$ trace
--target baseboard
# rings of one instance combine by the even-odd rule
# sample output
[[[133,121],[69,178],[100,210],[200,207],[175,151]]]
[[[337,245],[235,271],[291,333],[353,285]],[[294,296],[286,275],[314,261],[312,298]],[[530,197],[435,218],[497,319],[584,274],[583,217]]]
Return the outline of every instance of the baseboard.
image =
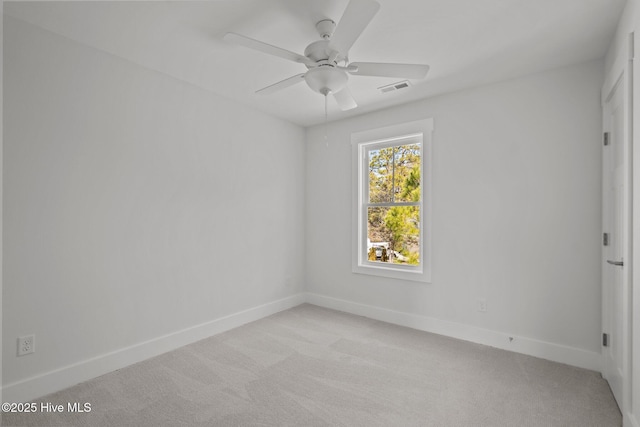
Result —
[[[306,301],[311,304],[342,311],[390,323],[476,343],[532,356],[591,370],[601,372],[602,366],[601,354],[594,352],[562,345],[480,328],[472,326],[409,313],[400,312],[307,292]]]
[[[85,381],[192,343],[296,306],[305,302],[305,294],[302,293],[236,313],[144,342],[71,365],[4,386],[2,390],[3,402],[27,402]]]

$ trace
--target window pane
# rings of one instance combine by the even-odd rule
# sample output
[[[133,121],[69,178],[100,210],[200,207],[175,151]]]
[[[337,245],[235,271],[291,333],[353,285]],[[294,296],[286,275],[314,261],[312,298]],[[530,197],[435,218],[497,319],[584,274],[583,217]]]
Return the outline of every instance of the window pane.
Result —
[[[378,149],[369,151],[369,176],[369,203],[381,203],[392,202],[393,172],[393,147]]]
[[[393,191],[395,192],[394,202],[419,202],[421,193],[420,186],[421,144],[412,144],[402,145],[395,147],[394,160],[394,171],[393,173],[395,178]]]
[[[368,239],[367,252],[367,260],[375,262],[385,262],[401,264],[419,265],[420,243],[420,208],[416,206],[398,206],[396,207],[368,207],[367,215],[368,219],[367,230]]]

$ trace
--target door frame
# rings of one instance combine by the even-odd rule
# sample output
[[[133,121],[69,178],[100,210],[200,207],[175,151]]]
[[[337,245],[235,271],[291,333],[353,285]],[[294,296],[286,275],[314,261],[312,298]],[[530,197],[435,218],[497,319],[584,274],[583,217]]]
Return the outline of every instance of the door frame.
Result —
[[[632,162],[633,154],[632,146],[633,132],[633,82],[634,34],[630,33],[625,47],[618,55],[609,73],[606,77],[601,93],[604,132],[610,131],[611,125],[608,120],[606,106],[614,94],[615,90],[621,85],[625,114],[623,118],[623,148],[624,182],[625,187],[623,207],[623,226],[624,232],[622,246],[622,255],[625,264],[622,273],[623,306],[622,311],[622,354],[623,361],[622,392],[622,401],[618,403],[623,416],[623,425],[629,425],[630,419],[632,383],[631,379],[633,355],[632,330],[633,304],[631,289],[633,260],[632,245],[632,226],[633,186]],[[609,323],[610,317],[609,300],[607,292],[609,284],[608,266],[606,262],[609,250],[604,245],[601,252],[602,278],[602,332],[607,333],[611,330]],[[602,184],[602,219],[603,233],[607,233],[610,228],[610,219],[605,205],[607,192],[608,179],[611,175],[611,166],[607,149],[603,144],[602,148],[603,152],[602,165],[603,169]],[[608,379],[609,375],[605,361],[605,353],[608,349],[603,346],[602,371],[603,378]]]

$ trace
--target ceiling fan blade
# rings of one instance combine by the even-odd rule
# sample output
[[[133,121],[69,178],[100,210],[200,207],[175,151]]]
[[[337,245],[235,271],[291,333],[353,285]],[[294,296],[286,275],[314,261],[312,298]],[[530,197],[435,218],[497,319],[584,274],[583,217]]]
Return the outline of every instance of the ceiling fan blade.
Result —
[[[380,4],[373,0],[350,0],[340,21],[331,38],[331,45],[341,53],[346,56],[352,46],[371,21],[380,8]]]
[[[352,109],[357,107],[357,104],[347,86],[341,90],[339,92],[333,93],[333,95],[339,107],[344,111]]]
[[[224,40],[231,43],[243,46],[248,48],[296,62],[315,67],[316,63],[310,59],[304,56],[257,40],[235,33],[230,32],[225,34]]]
[[[304,80],[305,72],[297,75],[293,76],[279,82],[266,87],[255,92],[258,94],[264,95],[268,95],[296,84]]]
[[[357,75],[370,76],[391,77],[411,79],[421,79],[426,77],[430,67],[427,65],[413,64],[381,63],[358,62],[349,64],[350,67],[357,67],[357,69],[349,71],[350,74]]]

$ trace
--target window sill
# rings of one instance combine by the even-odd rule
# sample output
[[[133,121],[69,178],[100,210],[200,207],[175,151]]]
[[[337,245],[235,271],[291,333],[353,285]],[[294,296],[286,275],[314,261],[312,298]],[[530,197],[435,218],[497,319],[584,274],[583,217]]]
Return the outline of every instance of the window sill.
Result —
[[[352,272],[356,274],[363,274],[409,281],[413,281],[427,283],[431,282],[430,276],[428,272],[424,270],[398,267],[387,267],[370,264],[361,264],[352,267]]]

